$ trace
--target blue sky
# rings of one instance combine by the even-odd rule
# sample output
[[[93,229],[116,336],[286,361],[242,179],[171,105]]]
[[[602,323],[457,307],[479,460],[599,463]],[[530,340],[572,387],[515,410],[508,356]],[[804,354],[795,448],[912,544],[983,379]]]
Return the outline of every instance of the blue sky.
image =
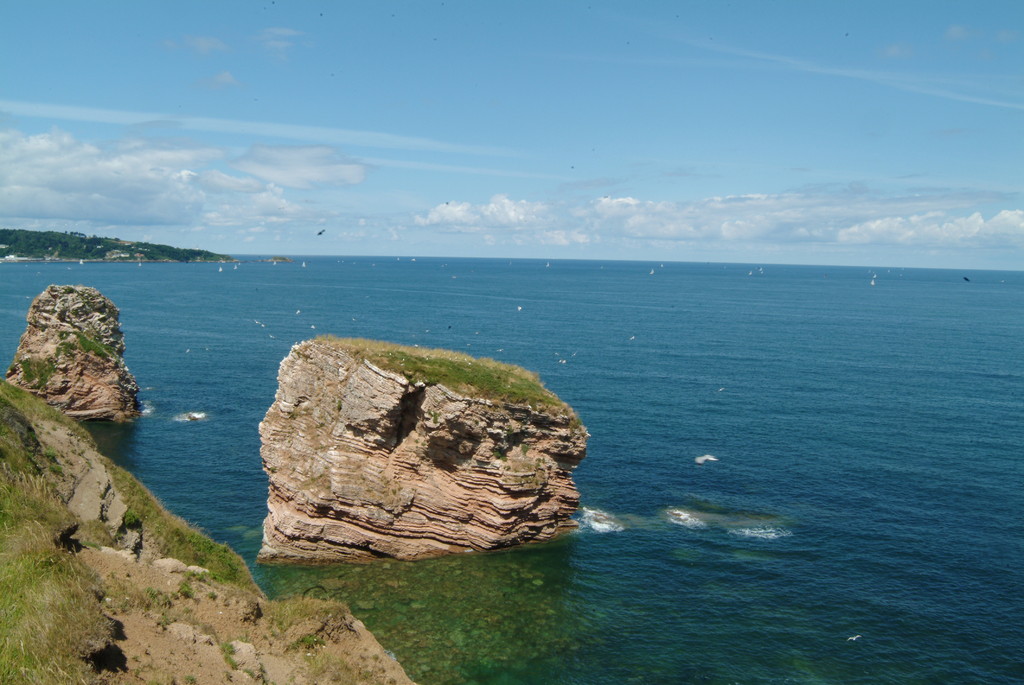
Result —
[[[5,2],[0,10],[0,227],[77,231],[241,254],[357,254],[720,261],[1024,269],[1024,3],[1014,0],[983,2],[683,2],[312,2],[41,2]]]

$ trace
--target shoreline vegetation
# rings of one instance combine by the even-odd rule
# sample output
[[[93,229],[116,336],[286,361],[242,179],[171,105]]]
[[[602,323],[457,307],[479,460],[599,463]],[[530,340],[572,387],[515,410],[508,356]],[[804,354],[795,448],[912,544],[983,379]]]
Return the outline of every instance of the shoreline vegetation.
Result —
[[[59,262],[78,261],[103,262],[234,262],[239,260],[231,256],[198,249],[180,248],[166,245],[87,235],[77,232],[36,231],[0,228],[0,262],[53,261]]]

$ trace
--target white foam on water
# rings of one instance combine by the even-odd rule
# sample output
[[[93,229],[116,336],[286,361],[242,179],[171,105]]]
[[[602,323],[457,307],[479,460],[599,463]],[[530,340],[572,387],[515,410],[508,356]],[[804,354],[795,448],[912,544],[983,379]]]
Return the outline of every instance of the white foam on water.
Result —
[[[696,529],[707,528],[707,523],[691,512],[681,509],[668,509],[666,512],[671,522],[692,529]]]
[[[754,527],[750,527],[731,529],[729,532],[734,535],[768,540],[791,536],[791,532],[785,528],[768,526],[758,526]]]
[[[582,527],[588,528],[598,533],[619,532],[626,528],[610,514],[601,510],[584,507],[581,510],[581,523]]]
[[[207,419],[207,414],[204,412],[184,412],[186,413],[179,414],[174,417],[174,420],[179,422],[196,421],[201,421]]]
[[[140,414],[146,416],[151,415],[154,411],[154,407],[150,402],[146,401],[142,401],[141,404]]]

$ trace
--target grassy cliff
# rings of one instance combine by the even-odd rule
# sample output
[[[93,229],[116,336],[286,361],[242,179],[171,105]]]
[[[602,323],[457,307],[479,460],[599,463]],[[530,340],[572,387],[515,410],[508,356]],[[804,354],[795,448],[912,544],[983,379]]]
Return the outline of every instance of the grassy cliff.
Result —
[[[538,375],[525,369],[486,358],[475,358],[469,355],[451,350],[410,347],[382,341],[319,335],[316,340],[342,349],[357,358],[365,360],[379,367],[402,375],[414,383],[440,384],[458,393],[511,404],[528,404],[536,408],[549,408],[571,412],[570,408],[553,393],[544,387]]]
[[[227,546],[218,544],[170,513],[133,477],[96,452],[95,444],[80,426],[30,394],[0,381],[0,684],[225,682],[251,678],[257,682],[405,684],[412,682],[341,603],[308,599],[268,601],[254,584],[244,561]],[[101,521],[79,521],[64,504],[66,477],[80,460],[103,462],[127,507],[122,527],[141,530],[145,544],[140,558],[111,549],[114,537]],[[171,561],[168,557],[205,570],[170,572],[153,560]],[[242,659],[245,654],[258,653],[258,661]],[[181,642],[183,634],[197,637]]]

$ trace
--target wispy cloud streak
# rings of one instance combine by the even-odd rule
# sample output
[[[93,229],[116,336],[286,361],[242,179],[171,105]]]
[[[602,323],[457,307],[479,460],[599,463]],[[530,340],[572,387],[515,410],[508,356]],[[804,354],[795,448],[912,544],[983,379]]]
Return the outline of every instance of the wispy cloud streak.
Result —
[[[761,64],[769,64],[782,68],[805,73],[834,76],[869,82],[905,91],[957,101],[1017,110],[1024,110],[1024,102],[1017,102],[999,98],[975,95],[952,89],[948,86],[950,78],[938,80],[915,74],[907,74],[865,69],[858,69],[826,66],[807,61],[786,56],[739,48],[720,44],[707,44],[687,39],[678,39],[682,42],[693,47],[722,54],[745,58]],[[965,82],[953,85],[953,87],[972,88],[979,87],[977,82]]]
[[[47,118],[60,120],[121,125],[129,126],[155,122],[159,125],[186,130],[259,136],[328,144],[360,147],[488,156],[513,157],[517,154],[507,148],[459,144],[425,138],[405,136],[381,132],[354,130],[339,128],[201,117],[171,116],[164,114],[4,100],[0,100],[0,110],[19,116]]]

